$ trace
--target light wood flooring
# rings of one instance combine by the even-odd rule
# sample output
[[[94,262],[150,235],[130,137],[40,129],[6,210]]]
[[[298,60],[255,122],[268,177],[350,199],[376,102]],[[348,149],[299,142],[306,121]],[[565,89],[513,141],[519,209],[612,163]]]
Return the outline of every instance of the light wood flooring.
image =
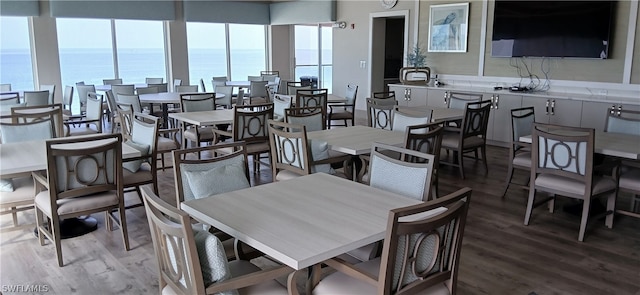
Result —
[[[501,196],[506,174],[508,150],[491,146],[488,151],[489,173],[485,174],[483,167],[472,160],[465,160],[467,179],[461,181],[455,168],[443,167],[440,171],[440,193],[448,193],[466,185],[474,189],[463,242],[458,280],[458,294],[604,294],[640,294],[640,220],[629,217],[616,217],[613,230],[606,228],[603,220],[591,222],[584,242],[577,242],[580,218],[563,212],[561,206],[571,200],[559,199],[556,212],[552,214],[542,207],[535,209],[530,226],[523,226],[527,192],[518,188],[510,188],[504,200]],[[12,232],[0,235],[0,293],[9,285],[46,285],[49,290],[46,294],[158,294],[156,264],[144,209],[140,207],[127,210],[131,251],[124,251],[119,231],[106,232],[103,214],[94,214],[99,222],[99,230],[77,238],[63,240],[62,244],[65,266],[58,268],[52,244],[40,246],[31,231]],[[164,198],[172,201],[175,195],[172,169],[159,172],[160,195]],[[264,165],[258,174],[252,174],[252,184],[257,185],[271,181],[271,171]],[[620,195],[618,206],[628,206],[628,195]],[[34,214],[28,213],[21,216],[22,221],[32,220]],[[516,181],[524,181],[526,174],[517,172]],[[9,218],[1,218],[0,223],[5,227],[9,222]],[[132,202],[138,200],[134,194],[127,194]]]

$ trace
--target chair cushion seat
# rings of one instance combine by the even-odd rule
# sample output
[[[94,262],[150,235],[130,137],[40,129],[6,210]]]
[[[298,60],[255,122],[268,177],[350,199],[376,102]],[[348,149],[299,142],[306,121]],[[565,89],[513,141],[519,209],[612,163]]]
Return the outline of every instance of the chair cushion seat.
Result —
[[[458,149],[460,136],[458,133],[444,133],[442,140],[441,146],[444,148],[454,149]],[[465,139],[463,148],[465,149],[477,146],[480,146],[484,144],[484,140],[479,137],[470,137]]]
[[[117,206],[119,202],[119,199],[115,191],[108,191],[91,195],[79,197],[62,199],[57,201],[58,205],[58,214],[63,215],[77,213],[88,210],[108,207],[111,206]],[[51,207],[49,191],[46,190],[39,193],[35,196],[35,203],[47,216],[51,216]]]
[[[353,118],[353,113],[349,111],[339,110],[334,108],[334,110],[330,115],[330,119],[332,120],[349,119]]]
[[[513,158],[512,162],[514,166],[518,166],[527,168],[528,170],[531,166],[531,153],[529,152],[522,152],[524,153],[519,153]]]
[[[180,147],[179,143],[177,143],[172,139],[161,136],[159,136],[157,140],[157,148],[158,152],[170,151],[176,149],[180,148]]]
[[[0,204],[7,205],[7,204],[25,202],[33,202],[34,194],[34,182],[32,177],[30,176],[26,177],[12,178],[13,192],[0,192]]]
[[[213,131],[213,127],[205,127],[201,128],[198,128],[198,135],[200,136],[199,141],[209,141],[213,140],[214,136]],[[195,128],[189,128],[183,132],[185,139],[188,139],[192,141],[198,141],[198,137],[197,139],[196,134]]]
[[[123,183],[124,187],[128,187],[128,186],[140,183],[147,183],[153,181],[153,176],[151,172],[151,169],[149,165],[142,165],[138,171],[134,173],[126,169],[123,169]]]
[[[253,154],[266,152],[270,151],[270,145],[268,141],[263,142],[247,143],[246,147],[247,149],[247,154]]]
[[[620,176],[619,183],[620,188],[635,191],[638,195],[640,192],[640,169],[636,168],[630,168],[624,167],[624,169]]]
[[[356,279],[340,272],[335,272],[322,279],[313,291],[313,295],[330,294],[377,294],[377,286]],[[380,258],[375,259],[357,264],[358,268],[367,273],[376,277],[378,277],[380,265]],[[451,294],[444,283],[440,283],[416,294],[433,294],[438,295]]]
[[[287,294],[287,289],[274,280],[269,280],[258,284],[249,286],[238,290],[239,294],[242,295],[259,294],[270,295]],[[262,270],[257,266],[248,261],[240,260],[234,260],[229,262],[229,266],[232,276],[233,277],[237,277],[254,272]]]
[[[585,195],[585,184],[582,182],[574,179],[543,173],[538,175],[535,181],[536,189],[542,188],[543,190],[546,188],[554,191],[565,192],[576,195]],[[615,181],[611,178],[599,176],[594,176],[592,181],[593,185],[592,195],[596,195],[608,191],[614,190],[616,187]]]

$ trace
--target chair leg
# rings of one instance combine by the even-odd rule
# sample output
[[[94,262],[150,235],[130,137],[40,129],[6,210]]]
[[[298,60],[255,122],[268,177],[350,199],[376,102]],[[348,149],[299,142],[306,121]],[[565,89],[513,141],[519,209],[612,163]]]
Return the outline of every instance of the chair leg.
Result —
[[[532,214],[533,206],[535,199],[535,189],[531,188],[533,189],[530,189],[529,194],[525,216],[524,225],[529,225],[531,214]]]
[[[51,235],[52,235],[57,257],[57,259],[59,267],[60,267],[64,266],[61,246],[60,227],[59,218],[57,217],[52,217],[51,220],[52,224],[51,225]]]
[[[126,251],[129,251],[130,249],[126,219],[124,204],[121,203],[118,209],[119,213],[119,221],[118,225],[120,229],[123,240],[123,243]]]
[[[161,153],[161,159],[162,171],[166,170],[165,169],[165,160],[164,153]]]
[[[607,215],[605,220],[605,224],[608,228],[612,228],[613,226],[613,221],[615,214],[615,208],[617,197],[617,192],[618,190],[614,191],[616,192],[613,192],[608,196],[607,201]],[[632,198],[634,197],[636,196],[632,196]]]
[[[458,161],[458,165],[461,177],[461,179],[465,179],[464,173],[463,160],[463,151],[458,151],[457,153]]]
[[[591,201],[590,196],[587,196],[583,203],[583,207],[581,219],[579,235],[578,239],[581,243],[583,241],[588,220],[589,214],[590,205]]]
[[[40,211],[36,205],[35,210],[36,224],[37,234],[40,245],[40,246],[44,246],[44,239],[42,234],[40,228],[43,224],[44,221],[43,220],[44,216],[43,215]]]
[[[486,176],[488,173],[488,165],[486,153],[486,146],[482,146],[481,149],[482,159],[484,163],[485,171]]]

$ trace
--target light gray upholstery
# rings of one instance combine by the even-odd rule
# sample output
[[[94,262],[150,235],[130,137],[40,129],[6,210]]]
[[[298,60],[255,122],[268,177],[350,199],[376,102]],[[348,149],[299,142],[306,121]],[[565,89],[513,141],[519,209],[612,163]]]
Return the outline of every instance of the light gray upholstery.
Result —
[[[53,131],[51,120],[43,120],[45,121],[40,121],[23,124],[0,124],[0,137],[1,143],[7,143],[28,141],[54,138],[52,131]]]
[[[403,112],[396,110],[393,113],[391,129],[394,131],[405,132],[408,126],[420,125],[429,123],[431,119],[431,115],[419,116],[413,116]],[[427,128],[420,131],[423,132],[427,132]]]
[[[217,167],[204,171],[183,171],[188,181],[188,186],[192,192],[195,198],[202,198],[208,196],[241,189],[250,187],[250,184],[246,177],[244,169],[244,163],[236,163]]]
[[[608,116],[607,121],[606,132],[614,132],[619,133],[630,134],[640,136],[640,120],[635,120],[627,118],[620,117],[614,116]]]
[[[376,155],[372,155],[371,159],[369,180],[370,186],[392,192],[418,200],[422,200],[425,193],[425,189],[424,182],[430,182],[428,171],[432,167],[412,167],[388,161]]]
[[[184,200],[191,200],[196,198],[193,190],[191,187],[190,182],[187,176],[187,171],[196,172],[208,171],[216,168],[221,167],[232,165],[244,165],[244,154],[239,154],[232,158],[210,163],[190,164],[184,163],[180,165],[180,172],[183,186]],[[218,180],[211,180],[211,182],[216,183]],[[246,175],[243,174],[242,176],[246,179]]]

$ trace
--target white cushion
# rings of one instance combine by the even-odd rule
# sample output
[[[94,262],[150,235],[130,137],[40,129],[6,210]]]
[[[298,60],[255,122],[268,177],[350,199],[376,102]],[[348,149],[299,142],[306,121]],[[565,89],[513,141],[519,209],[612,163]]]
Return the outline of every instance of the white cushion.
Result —
[[[327,159],[330,157],[328,145],[327,141],[315,140],[309,140],[312,161],[317,161]],[[331,166],[330,164],[323,164],[319,165],[313,165],[311,168],[311,173],[323,172],[329,174],[335,174],[335,170]]]
[[[0,179],[0,191],[3,192],[13,192],[14,190],[13,183],[11,179]]]
[[[140,168],[141,164],[145,161],[143,159],[139,159],[137,160],[127,161],[122,163],[124,169],[126,169],[133,173],[137,172]],[[147,155],[149,152],[150,146],[146,144],[141,144],[131,141],[127,141],[123,143],[137,150],[142,154],[140,155]]]
[[[184,171],[184,172],[189,183],[189,186],[195,198],[201,198],[213,195],[236,190],[250,187],[250,183],[247,179],[244,169],[244,166],[239,163],[235,163],[229,165],[217,167],[206,171]]]
[[[205,231],[196,231],[194,237],[199,259],[205,286],[207,286],[213,283],[230,279],[232,276],[231,272],[229,268],[225,250],[220,240],[215,235]],[[222,294],[237,294],[236,290],[232,290],[219,293]]]
[[[25,177],[20,177],[9,180],[11,181],[13,191],[9,192],[5,191],[0,191],[0,203],[5,204],[13,203],[18,202],[26,202],[30,201],[33,202],[34,194],[34,179],[30,176]]]
[[[58,207],[58,214],[62,215],[67,214],[75,213],[91,209],[100,208],[117,205],[119,201],[118,197],[115,191],[108,191],[86,196],[62,199],[57,201]],[[51,216],[51,207],[49,191],[46,190],[39,193],[35,196],[35,203],[47,216]]]

